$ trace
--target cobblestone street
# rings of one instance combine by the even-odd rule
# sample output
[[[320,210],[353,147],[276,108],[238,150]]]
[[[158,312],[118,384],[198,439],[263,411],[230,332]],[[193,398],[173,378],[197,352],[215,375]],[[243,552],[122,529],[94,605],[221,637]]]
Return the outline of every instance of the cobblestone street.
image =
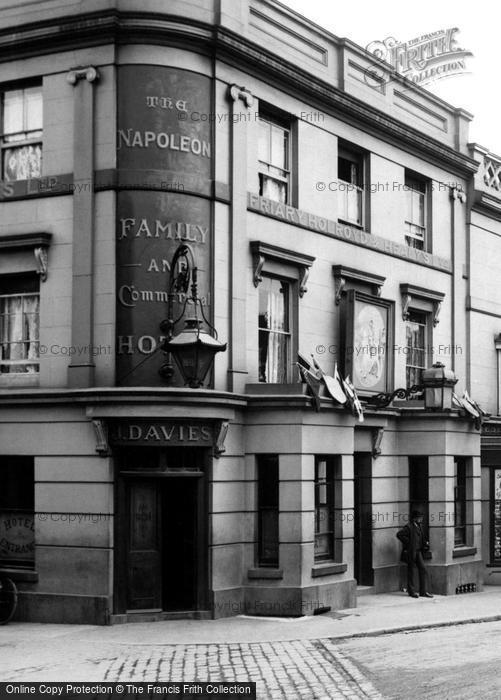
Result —
[[[378,698],[382,697],[357,669],[329,639],[287,642],[217,645],[184,645],[145,649],[141,654],[132,648],[109,663],[102,662],[99,668],[103,680],[115,681],[128,679],[138,681],[160,680],[207,681],[256,681],[259,698],[326,698]]]
[[[498,698],[499,638],[500,631],[501,587],[490,587],[486,591],[468,596],[437,596],[431,602],[426,599],[415,600],[398,593],[361,597],[357,608],[344,611],[344,615],[311,617],[297,620],[260,619],[243,617],[206,621],[187,620],[107,626],[24,623],[14,622],[0,628],[0,679],[5,682],[179,682],[256,682],[259,699],[314,700],[380,698],[402,700],[415,698],[416,688],[427,685],[420,697],[438,700],[443,697],[466,698]],[[427,680],[422,677],[423,667],[427,668]],[[452,696],[447,693],[448,687],[455,687]]]
[[[178,682],[255,681],[257,685],[257,697],[261,699],[303,699],[382,698],[380,694],[341,650],[338,644],[329,639],[251,643],[209,644],[121,644],[115,641],[102,641],[95,638],[89,643],[71,634],[9,644],[1,644],[0,675],[2,681],[32,682],[37,681],[134,681],[138,682],[171,681]]]

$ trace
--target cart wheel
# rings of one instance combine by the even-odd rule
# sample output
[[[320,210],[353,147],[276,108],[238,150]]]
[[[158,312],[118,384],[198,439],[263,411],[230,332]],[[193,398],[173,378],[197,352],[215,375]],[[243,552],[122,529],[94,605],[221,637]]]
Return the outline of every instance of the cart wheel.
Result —
[[[17,589],[13,581],[9,578],[0,575],[0,625],[8,623],[12,618],[17,608],[17,597],[18,599]]]

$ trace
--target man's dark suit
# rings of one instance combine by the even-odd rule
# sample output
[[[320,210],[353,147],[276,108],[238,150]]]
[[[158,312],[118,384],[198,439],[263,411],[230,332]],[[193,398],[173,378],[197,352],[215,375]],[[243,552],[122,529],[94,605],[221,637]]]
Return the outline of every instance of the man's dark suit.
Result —
[[[407,593],[412,596],[417,593],[415,585],[415,570],[417,569],[419,576],[419,594],[423,596],[428,592],[428,573],[423,558],[423,552],[428,546],[421,526],[417,521],[413,520],[397,533],[398,539],[402,542],[407,553]]]

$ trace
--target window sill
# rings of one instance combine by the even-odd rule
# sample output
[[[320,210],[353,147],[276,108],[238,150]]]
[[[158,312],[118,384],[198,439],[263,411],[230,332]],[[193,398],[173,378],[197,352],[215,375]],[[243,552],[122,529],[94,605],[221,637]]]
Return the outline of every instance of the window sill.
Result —
[[[0,374],[0,387],[10,387],[14,388],[17,387],[21,388],[28,387],[38,387],[40,382],[39,373],[30,373],[32,374],[24,373],[7,373],[3,374]]]
[[[461,546],[463,547],[458,547],[454,549],[452,554],[453,558],[459,558],[463,557],[472,556],[477,553],[477,548],[475,547]]]
[[[245,385],[245,389],[246,393],[251,394],[278,395],[290,395],[307,394],[307,385],[299,382],[281,383],[270,383],[262,382],[260,383],[249,383]]]
[[[38,572],[34,570],[24,569],[11,569],[2,567],[0,570],[0,576],[4,576],[9,578],[15,582],[23,582],[38,583]]]
[[[361,224],[357,224],[357,223],[342,219],[343,218],[338,218],[338,223],[340,224],[349,226],[356,229],[364,232],[370,235],[370,232],[365,230],[364,226]]]
[[[311,576],[313,578],[343,573],[347,571],[347,563],[337,563],[329,562],[324,564],[316,564],[312,569]]]
[[[263,567],[261,568],[257,568],[249,569],[247,575],[249,579],[283,579],[283,569],[274,568],[270,567],[270,568]]]

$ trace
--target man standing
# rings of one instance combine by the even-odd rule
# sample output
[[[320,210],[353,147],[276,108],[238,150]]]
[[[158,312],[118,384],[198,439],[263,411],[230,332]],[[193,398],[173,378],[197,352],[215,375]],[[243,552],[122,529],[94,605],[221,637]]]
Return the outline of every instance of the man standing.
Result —
[[[420,596],[433,599],[433,595],[427,591],[428,585],[428,574],[423,557],[423,552],[429,550],[429,545],[425,538],[422,527],[423,519],[423,514],[419,511],[413,510],[411,514],[411,522],[397,533],[397,538],[403,543],[406,554],[407,566],[407,591],[409,596],[416,598]],[[415,572],[417,568],[419,576],[419,595],[417,592],[415,584]]]

